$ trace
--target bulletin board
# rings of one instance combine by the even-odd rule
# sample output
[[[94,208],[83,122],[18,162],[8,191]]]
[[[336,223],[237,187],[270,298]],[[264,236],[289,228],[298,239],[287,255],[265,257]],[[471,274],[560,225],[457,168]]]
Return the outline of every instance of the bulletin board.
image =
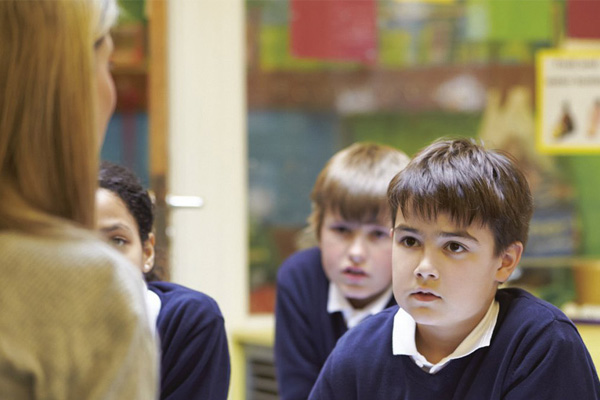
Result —
[[[538,148],[541,152],[557,154],[600,153],[600,51],[594,50],[550,50],[538,52],[536,65],[537,117],[537,142]]]

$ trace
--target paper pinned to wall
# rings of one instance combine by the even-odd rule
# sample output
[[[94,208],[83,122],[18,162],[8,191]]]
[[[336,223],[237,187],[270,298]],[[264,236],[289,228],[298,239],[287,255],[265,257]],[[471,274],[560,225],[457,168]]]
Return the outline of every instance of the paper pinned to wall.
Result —
[[[323,1],[301,0],[291,0],[290,8],[291,38],[291,45],[292,53],[295,57],[331,60],[358,61],[368,63],[374,63],[377,57],[376,36],[376,0],[331,0]]]
[[[600,24],[598,20],[600,16],[600,1],[580,0],[569,0],[567,4],[567,36],[572,38],[587,39],[600,39]]]

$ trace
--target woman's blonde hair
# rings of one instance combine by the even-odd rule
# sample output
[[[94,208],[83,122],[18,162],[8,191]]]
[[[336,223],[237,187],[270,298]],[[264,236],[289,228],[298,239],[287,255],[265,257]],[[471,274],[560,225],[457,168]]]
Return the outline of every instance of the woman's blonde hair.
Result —
[[[36,233],[69,226],[71,221],[82,227],[92,228],[94,223],[94,198],[96,189],[100,134],[97,130],[94,44],[103,36],[114,21],[116,6],[113,0],[90,0],[84,1],[62,0],[1,0],[0,5],[0,108],[0,230],[11,229]]]
[[[388,146],[371,143],[356,143],[334,154],[319,174],[311,194],[312,210],[308,220],[309,224],[309,230],[318,241],[325,212],[329,211],[337,213],[345,220],[371,223],[389,214],[386,195],[388,185],[391,179],[403,168],[409,163],[409,157],[400,150]]]

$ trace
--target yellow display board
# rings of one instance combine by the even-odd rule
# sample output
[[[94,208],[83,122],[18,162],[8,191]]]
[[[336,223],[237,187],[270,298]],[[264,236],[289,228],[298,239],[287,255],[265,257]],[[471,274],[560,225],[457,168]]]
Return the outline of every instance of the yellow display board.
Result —
[[[556,154],[600,153],[600,50],[547,50],[538,52],[536,63],[537,121],[537,147],[542,152]]]

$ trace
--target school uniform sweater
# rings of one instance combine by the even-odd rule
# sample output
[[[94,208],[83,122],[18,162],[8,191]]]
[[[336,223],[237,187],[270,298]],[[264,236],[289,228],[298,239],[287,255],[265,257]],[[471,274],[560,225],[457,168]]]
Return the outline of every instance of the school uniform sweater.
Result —
[[[305,400],[318,376],[319,372],[338,340],[348,329],[341,312],[328,313],[327,309],[329,284],[321,263],[321,253],[318,247],[300,251],[287,258],[278,271],[277,282],[275,350],[275,361],[279,393],[281,400]],[[396,304],[392,296],[387,306],[391,306]]]
[[[210,297],[202,293],[173,283],[163,282],[148,282],[148,288],[159,296],[161,305],[157,320],[157,330],[161,344],[161,381],[160,400],[193,400],[198,399],[225,400],[227,396],[230,376],[230,363],[223,317],[216,302]]]
[[[384,400],[416,399],[493,400],[539,399],[550,400],[582,399],[591,400],[600,398],[600,384],[591,358],[572,322],[557,308],[520,289],[502,289],[495,295],[500,307],[496,327],[489,347],[482,348],[463,358],[452,361],[436,374],[430,374],[420,369],[409,356],[392,354],[392,328],[397,306],[369,318],[342,338],[326,363],[310,395],[311,400],[357,399]]]

